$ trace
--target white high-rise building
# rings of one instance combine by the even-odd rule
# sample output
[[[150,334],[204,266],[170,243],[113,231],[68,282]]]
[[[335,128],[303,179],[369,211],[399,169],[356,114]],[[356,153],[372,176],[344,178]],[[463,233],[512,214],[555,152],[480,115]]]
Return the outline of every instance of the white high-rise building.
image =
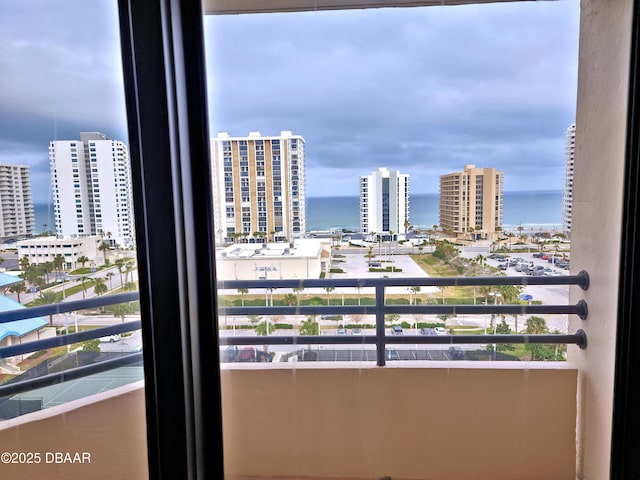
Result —
[[[563,233],[568,237],[570,236],[571,228],[572,209],[573,187],[573,182],[575,154],[575,134],[576,128],[575,123],[569,126],[566,132],[565,145],[565,173],[563,199]]]
[[[374,232],[378,235],[387,236],[393,232],[394,239],[398,233],[402,237],[406,233],[409,226],[409,174],[402,174],[398,171],[390,171],[386,168],[380,168],[370,174],[360,177],[360,231],[367,234]]]
[[[5,164],[0,164],[0,239],[5,239],[32,236],[35,232],[35,218],[30,183],[29,166],[25,165]]]
[[[232,137],[227,133],[221,133],[211,140],[214,197],[214,221],[217,229],[215,233],[216,242],[261,242],[291,240],[304,236],[306,229],[305,163],[305,138],[290,131],[282,131],[279,136],[262,136],[260,132],[251,132],[245,137]]]
[[[50,142],[49,151],[56,231],[57,236],[78,236],[101,235],[106,242],[125,247],[131,246],[135,240],[130,165],[127,145],[120,141],[108,139],[104,134],[96,132],[82,132],[79,140],[58,140]]]

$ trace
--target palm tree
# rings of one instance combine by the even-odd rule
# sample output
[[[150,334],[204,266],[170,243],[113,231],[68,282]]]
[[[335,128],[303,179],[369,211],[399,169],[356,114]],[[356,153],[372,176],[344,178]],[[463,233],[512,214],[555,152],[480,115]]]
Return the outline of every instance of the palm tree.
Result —
[[[66,262],[64,256],[60,254],[56,254],[53,260],[53,266],[55,270],[59,272],[63,269]]]
[[[85,275],[80,278],[81,283],[82,287],[83,295],[83,299],[85,299],[86,292],[87,288],[86,283],[88,282],[92,282],[95,280],[94,279],[90,277]]]
[[[368,248],[368,252],[365,256],[368,260],[368,265],[370,268],[371,264],[371,259],[376,256],[372,252],[373,248],[374,248],[373,246],[369,246]]]
[[[522,286],[510,285],[503,285],[496,288],[503,300],[507,304],[512,304],[517,302],[521,292]]]
[[[133,281],[129,281],[131,282],[126,282],[122,287],[124,291],[135,291],[137,288],[137,283]]]
[[[329,287],[324,287],[324,289],[327,293],[327,305],[331,304],[330,303],[330,293],[335,290],[335,287],[327,286]]]
[[[536,316],[532,316],[526,320],[526,328],[525,332],[528,334],[541,334],[550,333],[546,325],[546,322],[544,318]],[[544,346],[540,344],[525,344],[525,349],[531,353],[531,360],[535,360],[540,356],[539,354],[544,350]]]
[[[307,316],[306,320],[302,321],[299,330],[299,334],[305,336],[315,336],[320,335],[319,324],[311,316]],[[308,344],[308,350],[311,350],[311,344]]]
[[[108,278],[110,287],[110,291],[113,291],[112,278],[112,277],[116,275],[112,272],[107,272],[105,275],[106,278]]]
[[[118,258],[114,262],[119,271],[120,275],[121,286],[124,285],[123,277],[122,275],[124,267],[125,262],[124,259],[120,258]]]
[[[299,295],[304,289],[299,287],[295,287],[297,288],[293,288],[293,291],[296,295],[297,306],[300,306]]]
[[[46,283],[49,283],[49,273],[50,273],[54,270],[54,266],[53,262],[49,261],[43,263],[39,265],[39,267],[44,275],[46,280]]]
[[[289,306],[293,306],[296,302],[296,297],[293,293],[289,293],[284,296],[284,301],[285,305]]]
[[[30,262],[28,257],[24,256],[20,258],[19,263],[21,270],[25,271],[30,266]]]
[[[419,293],[421,289],[420,286],[413,286],[409,288],[410,294],[410,305],[413,304],[411,296],[413,295],[417,295],[417,293]]]
[[[236,290],[240,293],[241,297],[241,306],[244,307],[244,295],[248,293],[250,291],[246,288],[240,288]]]
[[[125,275],[124,280],[125,280],[125,284],[128,283],[128,276],[135,268],[135,263],[132,261],[128,261],[130,262],[126,262],[124,266],[125,268],[125,272],[124,270]]]
[[[24,292],[26,291],[26,287],[24,282],[19,282],[9,287],[9,291],[16,294],[17,296],[18,303],[20,303],[21,302],[20,297],[20,293]]]
[[[105,266],[107,264],[106,251],[111,249],[108,243],[103,240],[98,247],[98,250],[102,252],[103,254],[103,258]]]
[[[438,289],[441,290],[442,296],[442,303],[444,306],[445,302],[445,286],[437,286]]]
[[[86,263],[89,261],[89,258],[83,255],[77,258],[77,262],[82,264],[83,269],[84,268]]]
[[[113,316],[115,317],[119,317],[122,319],[122,323],[126,322],[125,321],[125,315],[133,312],[133,310],[132,306],[128,303],[124,303],[120,304],[114,305],[113,310]]]
[[[60,301],[58,294],[54,291],[50,290],[45,292],[40,291],[40,297],[33,301],[33,305],[47,305],[57,303]],[[49,314],[49,326],[53,326],[52,315],[54,314]]]
[[[101,296],[105,293],[107,293],[108,289],[103,279],[101,278],[96,278],[92,281],[94,281],[94,292],[97,296]]]

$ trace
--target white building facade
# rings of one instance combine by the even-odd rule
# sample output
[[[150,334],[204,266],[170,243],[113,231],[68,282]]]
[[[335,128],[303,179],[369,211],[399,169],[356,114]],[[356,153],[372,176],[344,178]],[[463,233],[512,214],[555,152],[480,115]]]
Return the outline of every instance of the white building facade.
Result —
[[[56,234],[65,237],[96,235],[102,235],[108,243],[125,247],[133,246],[135,239],[130,165],[127,145],[120,141],[110,139],[98,132],[82,132],[79,140],[50,141],[49,152],[55,220]]]
[[[217,251],[216,262],[216,271],[218,280],[248,280],[315,279],[320,278],[322,273],[328,273],[331,263],[331,240],[305,239],[298,239],[290,243],[236,244]]]
[[[374,232],[378,235],[389,236],[393,231],[393,237],[397,238],[396,234],[401,238],[406,234],[409,227],[409,174],[402,174],[398,171],[390,171],[385,168],[380,168],[370,174],[360,177],[359,197],[360,201],[360,231],[367,234]]]
[[[574,123],[566,130],[565,145],[565,172],[563,198],[563,233],[568,237],[570,236],[571,228],[573,189],[574,168],[575,156],[575,137],[576,127]]]
[[[305,138],[290,131],[282,131],[279,136],[264,136],[257,132],[251,132],[245,137],[232,137],[227,133],[220,133],[211,142],[214,197],[214,219],[217,230],[215,236],[217,243],[241,242],[260,242],[292,240],[304,236],[306,229],[305,163]]]
[[[34,210],[30,182],[29,166],[13,164],[0,164],[0,239],[5,239],[32,236],[36,232]]]
[[[36,237],[31,239],[19,241],[16,244],[18,256],[18,261],[25,257],[29,260],[29,265],[42,264],[48,262],[53,262],[56,255],[61,255],[64,259],[64,267],[70,269],[77,268],[84,265],[78,264],[78,258],[85,257],[89,259],[88,264],[83,266],[97,265],[103,263],[103,253],[98,249],[102,241],[102,237],[98,236],[91,236],[61,237],[51,236],[49,237]]]

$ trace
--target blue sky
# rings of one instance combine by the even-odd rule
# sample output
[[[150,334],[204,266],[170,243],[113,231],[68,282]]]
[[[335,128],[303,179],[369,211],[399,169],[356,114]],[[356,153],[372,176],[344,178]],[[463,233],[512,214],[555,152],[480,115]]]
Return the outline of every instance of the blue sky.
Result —
[[[565,130],[574,121],[576,100],[579,4],[577,0],[552,2],[517,2],[486,5],[205,17],[210,124],[212,136],[222,130],[241,137],[255,130],[271,135],[287,129],[306,138],[308,196],[358,195],[358,177],[382,166],[410,174],[412,193],[438,192],[438,177],[469,164],[494,167],[504,172],[505,190],[546,190],[563,188]],[[0,9],[0,162],[31,164],[34,198],[37,203],[49,201],[49,168],[47,150],[49,140],[79,138],[79,131],[100,131],[111,137],[127,141],[118,34],[116,3],[110,0],[67,1],[61,0],[2,0]]]

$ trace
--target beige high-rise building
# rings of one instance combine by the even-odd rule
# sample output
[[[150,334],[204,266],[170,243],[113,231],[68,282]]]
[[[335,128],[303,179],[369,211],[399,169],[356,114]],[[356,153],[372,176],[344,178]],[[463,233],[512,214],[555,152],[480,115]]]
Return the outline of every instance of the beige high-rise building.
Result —
[[[29,166],[10,164],[0,164],[0,239],[5,239],[23,237],[28,237],[36,233],[34,209],[31,192],[29,170]]]
[[[245,137],[232,137],[227,133],[219,133],[217,137],[211,140],[214,198],[214,219],[216,227],[215,237],[218,244],[233,241],[262,243],[268,241],[289,241],[303,236],[306,230],[305,182],[304,153],[305,143],[304,138],[289,131],[283,131],[277,136],[263,136],[258,132],[251,132]]]
[[[477,168],[473,165],[466,165],[463,171],[440,176],[440,228],[444,231],[457,237],[477,238],[485,238],[490,239],[494,233],[502,228],[503,188],[503,172],[498,172],[493,168]]]

